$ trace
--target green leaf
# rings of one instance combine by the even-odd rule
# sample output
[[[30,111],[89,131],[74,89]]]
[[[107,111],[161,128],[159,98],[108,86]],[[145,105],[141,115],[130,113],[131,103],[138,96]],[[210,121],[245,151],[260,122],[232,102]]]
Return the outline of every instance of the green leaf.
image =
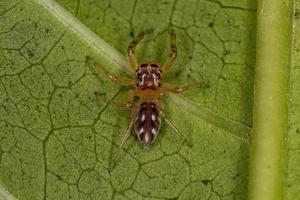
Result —
[[[216,0],[176,1],[166,0],[157,2],[128,0],[124,1],[61,0],[56,1],[72,14],[69,14],[50,0],[1,0],[0,5],[0,158],[0,186],[10,193],[0,192],[6,199],[12,199],[9,193],[18,199],[181,199],[245,199],[247,195],[248,153],[247,133],[252,123],[252,108],[255,53],[256,6],[254,1],[220,1]],[[191,140],[191,147],[182,144],[180,139],[174,136],[170,127],[163,123],[160,134],[150,150],[145,150],[137,140],[133,132],[114,168],[109,168],[112,158],[129,122],[130,111],[115,105],[126,100],[126,88],[121,88],[113,84],[93,67],[85,63],[86,55],[91,56],[116,75],[128,76],[124,56],[128,45],[134,35],[141,31],[148,32],[136,51],[138,59],[153,59],[163,62],[168,58],[170,51],[170,32],[172,28],[177,33],[178,59],[167,78],[169,82],[179,85],[197,82],[208,82],[211,88],[204,90],[194,90],[186,92],[183,97],[166,96],[162,99],[165,105],[166,113],[182,133]],[[294,187],[288,187],[288,197],[292,200],[298,188],[295,180],[289,174],[288,179]],[[297,174],[296,169],[290,168],[291,174]],[[300,125],[295,118],[295,129]]]

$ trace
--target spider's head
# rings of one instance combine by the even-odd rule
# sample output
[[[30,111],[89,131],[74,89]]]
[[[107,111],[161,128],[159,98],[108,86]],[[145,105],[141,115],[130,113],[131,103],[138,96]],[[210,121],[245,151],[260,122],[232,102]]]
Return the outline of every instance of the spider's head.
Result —
[[[140,66],[136,72],[137,78],[137,86],[142,89],[155,89],[161,86],[160,82],[161,76],[162,71],[160,69],[158,64],[154,63],[148,63],[144,62],[138,65]]]

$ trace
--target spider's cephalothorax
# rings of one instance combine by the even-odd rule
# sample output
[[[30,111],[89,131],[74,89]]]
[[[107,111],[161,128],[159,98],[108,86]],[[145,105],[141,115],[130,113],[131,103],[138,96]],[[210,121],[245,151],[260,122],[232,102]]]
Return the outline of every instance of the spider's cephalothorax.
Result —
[[[157,135],[160,129],[161,122],[158,108],[156,104],[154,102],[150,101],[145,101],[147,102],[141,102],[139,106],[137,108],[135,120],[134,124],[136,135],[137,133],[138,138],[144,146],[146,148],[148,148],[152,142],[153,142]]]
[[[161,86],[160,80],[161,78],[161,71],[158,65],[159,64],[151,63],[142,63],[141,65],[140,63],[138,70],[136,71],[137,75],[137,87],[144,90],[145,89],[150,89],[154,90]]]

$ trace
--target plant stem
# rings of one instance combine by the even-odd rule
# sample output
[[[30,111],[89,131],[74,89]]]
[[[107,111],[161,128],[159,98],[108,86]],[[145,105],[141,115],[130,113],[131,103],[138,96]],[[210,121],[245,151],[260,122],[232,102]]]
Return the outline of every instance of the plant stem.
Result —
[[[291,53],[292,17],[293,4],[291,0],[282,0],[278,1],[270,0],[258,0],[257,19],[256,65],[255,74],[254,104],[253,119],[253,130],[251,138],[250,155],[249,191],[248,196],[248,200],[282,200],[284,197],[284,191],[285,145],[285,139],[288,128],[287,121],[288,111],[287,107],[289,70]]]

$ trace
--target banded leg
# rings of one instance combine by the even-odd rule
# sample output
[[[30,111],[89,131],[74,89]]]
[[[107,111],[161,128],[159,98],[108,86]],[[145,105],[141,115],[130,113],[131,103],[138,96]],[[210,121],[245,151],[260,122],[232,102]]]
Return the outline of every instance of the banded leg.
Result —
[[[111,81],[117,84],[122,85],[133,85],[135,84],[135,80],[133,79],[127,79],[121,78],[114,76],[107,71],[104,67],[93,59],[87,55],[86,60],[88,63],[93,65],[100,70],[100,72],[107,76]]]
[[[176,35],[174,31],[172,31],[171,36],[171,53],[169,58],[165,63],[162,68],[164,71],[165,74],[171,67],[175,62],[176,61],[177,53],[176,39]]]
[[[196,88],[208,88],[209,86],[208,84],[202,83],[198,83],[187,85],[182,87],[178,87],[167,83],[163,83],[161,88],[163,89],[161,90],[168,91],[174,93],[180,93],[185,91],[189,89]]]
[[[139,35],[135,37],[131,43],[129,44],[128,49],[127,51],[129,60],[131,65],[134,70],[137,70],[138,66],[138,63],[136,58],[134,54],[135,48],[136,46],[140,41],[143,37],[144,36],[144,32],[140,32],[142,33],[139,33]]]

